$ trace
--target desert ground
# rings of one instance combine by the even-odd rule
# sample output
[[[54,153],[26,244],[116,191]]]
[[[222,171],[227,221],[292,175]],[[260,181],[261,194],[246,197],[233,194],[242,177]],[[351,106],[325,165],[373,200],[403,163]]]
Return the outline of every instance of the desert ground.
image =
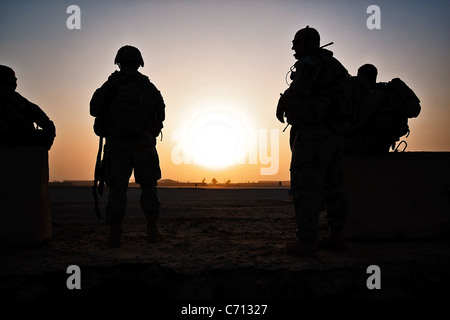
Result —
[[[293,206],[286,188],[233,189],[189,188],[159,188],[162,207],[160,226],[165,238],[161,243],[151,244],[146,242],[145,221],[139,205],[139,188],[130,188],[129,193],[127,214],[123,223],[123,242],[120,248],[111,248],[106,245],[109,230],[103,219],[107,193],[99,199],[103,216],[99,219],[95,216],[92,190],[88,187],[49,188],[52,217],[53,238],[45,243],[30,247],[1,246],[0,295],[9,300],[46,300],[69,299],[97,300],[137,298],[171,301],[282,301],[327,299],[360,300],[423,299],[448,299],[450,280],[450,241],[445,238],[398,241],[351,241],[347,252],[320,251],[317,258],[301,258],[287,254],[284,244],[295,239],[295,227]],[[67,280],[71,274],[66,269],[72,265],[79,266],[81,289],[68,289]],[[374,265],[380,268],[380,288],[369,288],[368,279],[372,275],[367,268]],[[326,235],[326,221],[322,214],[320,232]]]

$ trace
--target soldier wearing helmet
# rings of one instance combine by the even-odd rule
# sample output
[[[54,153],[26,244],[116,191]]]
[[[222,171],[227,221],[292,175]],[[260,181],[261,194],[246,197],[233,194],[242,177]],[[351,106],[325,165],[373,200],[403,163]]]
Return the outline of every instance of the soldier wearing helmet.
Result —
[[[104,161],[106,162],[106,183],[109,188],[109,194],[106,212],[106,221],[110,226],[110,234],[108,242],[110,246],[117,247],[121,245],[122,223],[126,212],[128,183],[133,170],[136,182],[141,185],[141,206],[147,222],[148,241],[152,243],[162,240],[162,234],[157,225],[160,213],[160,203],[157,190],[157,182],[161,177],[161,173],[158,154],[156,148],[156,137],[160,134],[165,118],[165,106],[161,93],[149,79],[138,71],[139,67],[144,67],[144,61],[139,50],[132,46],[127,45],[120,48],[117,53],[114,61],[119,67],[121,71],[115,71],[101,87],[95,91],[90,103],[90,114],[95,117],[94,131],[98,136],[106,138]]]
[[[41,146],[49,150],[53,144],[54,139],[56,135],[56,130],[54,124],[40,107],[25,98],[16,92],[17,80],[14,70],[9,67],[1,65],[0,68],[0,146]]]
[[[297,60],[291,74],[291,83],[289,87],[281,96],[278,103],[276,114],[278,120],[284,124],[286,118],[291,127],[290,140],[292,155],[290,170],[291,174],[291,191],[293,197],[297,228],[296,236],[297,240],[287,245],[287,251],[303,256],[315,256],[320,246],[341,249],[346,248],[343,230],[345,225],[346,209],[344,193],[342,187],[342,169],[340,164],[343,145],[343,130],[345,122],[339,110],[336,91],[337,85],[341,80],[348,76],[348,72],[333,56],[332,52],[320,47],[320,36],[316,29],[307,26],[296,33],[293,41],[292,49]],[[327,238],[319,242],[319,215],[325,208],[330,232]]]
[[[140,67],[144,67],[144,62],[140,51],[135,47],[128,45],[121,47],[118,51],[115,58],[114,63],[115,64],[119,65],[119,67],[128,66],[133,66],[131,67],[138,69],[140,65]]]
[[[294,57],[298,60],[304,55],[309,52],[314,51],[319,49],[320,43],[320,35],[316,29],[308,27],[301,29],[296,33],[292,42],[293,44],[292,49],[295,53],[294,52]]]

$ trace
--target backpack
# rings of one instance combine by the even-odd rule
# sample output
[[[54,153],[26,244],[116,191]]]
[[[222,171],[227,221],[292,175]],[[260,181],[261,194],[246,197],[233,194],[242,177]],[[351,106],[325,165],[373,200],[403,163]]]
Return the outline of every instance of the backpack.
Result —
[[[134,79],[130,81],[128,80],[120,84],[117,89],[115,97],[110,106],[107,122],[108,122],[108,129],[113,137],[132,138],[140,136],[149,127],[149,115],[144,102],[144,96],[143,87],[140,82]]]
[[[299,99],[288,104],[287,111],[288,123],[295,124],[303,120],[307,122],[319,122],[326,119],[330,127],[337,132],[342,133],[345,125],[345,122],[352,117],[352,105],[354,86],[350,76],[344,66],[338,60],[333,57],[331,52],[327,52],[327,50],[322,49],[310,54],[319,59],[322,65],[321,70],[316,83],[312,90],[311,94],[307,97]],[[295,71],[292,71],[291,78],[293,81]]]
[[[387,91],[388,99],[387,103],[388,107],[391,111],[392,119],[391,138],[392,136],[392,147],[394,150],[395,143],[401,139],[404,136],[408,137],[410,132],[408,121],[411,118],[415,118],[419,115],[421,110],[420,101],[413,91],[399,78],[395,78],[383,85]]]
[[[322,94],[330,99],[330,107],[328,113],[328,125],[334,130],[339,133],[343,133],[346,123],[354,118],[354,105],[357,103],[355,94],[356,90],[355,83],[348,71],[338,60],[331,56],[318,55],[325,67],[321,69],[327,71],[320,76],[324,91]]]
[[[421,110],[420,101],[413,91],[399,78],[394,78],[386,84],[386,88],[391,91],[393,102],[397,106],[398,106],[404,116],[408,118],[414,118],[419,115]]]
[[[351,76],[346,69],[343,69],[341,75],[337,78],[331,91],[333,101],[335,106],[333,113],[339,118],[345,121],[349,121],[354,119],[355,115],[355,105],[358,103],[357,94],[356,95],[357,90],[355,82]]]

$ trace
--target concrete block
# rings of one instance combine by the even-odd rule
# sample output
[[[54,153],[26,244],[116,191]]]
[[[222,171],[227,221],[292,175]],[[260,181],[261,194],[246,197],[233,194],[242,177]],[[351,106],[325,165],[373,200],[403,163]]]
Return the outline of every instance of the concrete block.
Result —
[[[346,236],[350,239],[406,239],[439,237],[444,231],[448,232],[450,224],[450,152],[400,152],[374,156],[346,155],[343,160],[344,176],[344,185],[348,204],[349,214],[347,222]]]
[[[5,245],[15,245],[19,246],[39,244],[52,238],[51,208],[49,199],[48,186],[49,173],[48,158],[48,152],[45,148],[35,147],[24,147],[8,148],[0,147],[0,170],[1,174],[0,193],[1,206],[0,221],[0,244]]]

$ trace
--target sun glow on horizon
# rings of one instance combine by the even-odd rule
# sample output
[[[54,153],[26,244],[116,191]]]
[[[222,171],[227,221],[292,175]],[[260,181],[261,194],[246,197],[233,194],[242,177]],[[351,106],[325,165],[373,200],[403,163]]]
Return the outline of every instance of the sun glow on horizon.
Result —
[[[176,134],[172,135],[172,140],[179,141],[178,148],[175,148],[171,158],[175,163],[179,162],[196,164],[211,169],[222,169],[227,168],[236,164],[243,164],[250,150],[250,138],[249,131],[254,130],[249,120],[237,107],[229,106],[224,107],[217,104],[212,104],[208,107],[198,108],[191,108],[196,111],[190,116],[184,119],[183,126],[178,129]]]
[[[237,159],[242,158],[245,153],[245,133],[240,123],[234,121],[230,115],[226,115],[219,113],[210,113],[199,118],[191,126],[192,131],[188,138],[193,151],[194,162],[210,168],[225,168],[235,163]]]

